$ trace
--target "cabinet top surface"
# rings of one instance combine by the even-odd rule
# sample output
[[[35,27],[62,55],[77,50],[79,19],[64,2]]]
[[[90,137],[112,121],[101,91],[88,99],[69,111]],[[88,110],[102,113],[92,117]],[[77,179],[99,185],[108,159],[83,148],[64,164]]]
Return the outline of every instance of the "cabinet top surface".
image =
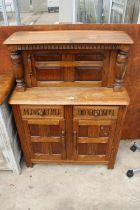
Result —
[[[4,41],[4,44],[13,45],[24,44],[63,44],[85,43],[88,44],[92,43],[101,44],[133,44],[133,41],[130,36],[126,33],[122,31],[107,31],[101,30],[103,31],[95,30],[67,30],[63,31],[25,31],[16,32],[9,37],[9,38]]]
[[[5,74],[1,74],[0,77],[0,105],[2,104],[7,97],[12,88],[14,83],[14,79],[13,76]]]
[[[35,88],[30,88],[28,89],[24,92],[20,92],[14,91],[9,102],[11,104],[15,104],[34,105],[128,105],[130,101],[129,102],[129,97],[125,89],[124,88],[122,92],[115,92],[111,89],[113,88],[91,87],[39,87],[33,87]]]

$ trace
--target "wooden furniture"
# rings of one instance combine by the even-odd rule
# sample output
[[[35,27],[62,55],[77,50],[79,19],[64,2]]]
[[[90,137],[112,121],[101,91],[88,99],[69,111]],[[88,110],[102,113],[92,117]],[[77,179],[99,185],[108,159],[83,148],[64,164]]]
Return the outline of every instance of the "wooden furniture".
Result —
[[[51,31],[45,32],[41,31],[39,32],[17,32],[8,38],[4,43],[8,45],[13,63],[13,68],[17,83],[15,89],[9,102],[12,106],[27,166],[32,166],[32,163],[47,162],[75,163],[102,164],[108,165],[108,168],[113,168],[118,148],[122,125],[129,99],[126,91],[123,85],[123,79],[125,74],[129,48],[133,41],[125,32],[119,31]]]
[[[20,168],[20,164],[21,152],[18,142],[17,133],[14,123],[12,112],[10,107],[7,102],[7,99],[10,92],[14,84],[14,81],[13,77],[5,74],[1,74],[0,77],[0,170],[11,170],[16,173],[19,174],[21,170]]]

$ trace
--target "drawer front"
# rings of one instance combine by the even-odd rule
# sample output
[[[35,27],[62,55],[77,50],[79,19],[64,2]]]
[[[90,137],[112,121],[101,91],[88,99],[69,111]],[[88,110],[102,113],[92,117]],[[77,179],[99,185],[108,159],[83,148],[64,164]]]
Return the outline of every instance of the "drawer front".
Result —
[[[83,119],[117,119],[118,112],[119,108],[118,106],[75,106],[74,109],[74,118]]]
[[[21,107],[20,105],[21,114],[23,119],[39,118],[43,119],[44,118],[62,118],[64,115],[64,110],[63,106],[32,106],[22,105]]]

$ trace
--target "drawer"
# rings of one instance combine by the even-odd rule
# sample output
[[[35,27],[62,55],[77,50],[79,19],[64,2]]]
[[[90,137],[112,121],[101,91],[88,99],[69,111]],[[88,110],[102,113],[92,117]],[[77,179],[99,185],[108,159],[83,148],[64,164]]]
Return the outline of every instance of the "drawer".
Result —
[[[75,106],[74,109],[74,118],[85,119],[117,119],[118,112],[119,108],[119,106]]]
[[[21,114],[23,119],[40,118],[42,119],[47,118],[62,118],[64,115],[64,107],[62,106],[36,106],[22,105],[21,107],[20,105]]]

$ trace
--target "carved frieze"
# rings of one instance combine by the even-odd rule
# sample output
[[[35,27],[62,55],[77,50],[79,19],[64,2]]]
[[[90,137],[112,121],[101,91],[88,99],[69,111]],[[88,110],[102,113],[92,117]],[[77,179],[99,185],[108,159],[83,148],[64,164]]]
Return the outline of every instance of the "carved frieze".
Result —
[[[11,45],[8,47],[12,50],[74,50],[72,49],[77,50],[87,50],[85,49],[94,50],[94,49],[96,50],[100,49],[105,50],[114,50],[121,49],[122,47],[122,45],[118,44],[87,44],[81,43],[83,44],[29,44],[23,45],[25,44],[21,45],[20,44],[16,45]]]
[[[86,118],[90,119],[88,118],[94,119],[92,118],[98,119],[96,118],[103,119],[116,119],[117,117],[118,111],[118,107],[116,106],[76,106],[74,109],[74,117],[77,118]]]
[[[63,107],[61,106],[21,106],[21,110],[22,118],[41,118],[56,117],[54,118],[59,117],[63,117],[64,113],[63,112]]]

